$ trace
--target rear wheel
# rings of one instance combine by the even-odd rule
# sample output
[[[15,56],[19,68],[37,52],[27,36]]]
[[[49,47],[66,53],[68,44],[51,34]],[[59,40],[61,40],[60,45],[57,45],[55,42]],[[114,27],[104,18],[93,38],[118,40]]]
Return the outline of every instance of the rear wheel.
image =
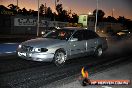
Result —
[[[54,56],[54,63],[58,66],[63,66],[66,60],[66,55],[64,51],[62,50],[57,50]]]
[[[99,57],[102,55],[103,51],[101,47],[98,47],[95,52],[94,55],[94,56]]]

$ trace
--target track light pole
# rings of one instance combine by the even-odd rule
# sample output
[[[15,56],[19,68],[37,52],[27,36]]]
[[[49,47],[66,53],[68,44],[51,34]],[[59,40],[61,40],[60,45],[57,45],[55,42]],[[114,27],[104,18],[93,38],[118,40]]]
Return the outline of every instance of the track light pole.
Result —
[[[98,17],[97,18],[98,14],[98,0],[96,0],[96,14],[95,27],[95,33],[97,30],[97,23],[98,19],[97,21]]]
[[[38,14],[37,25],[37,36],[39,36],[39,0],[38,1]]]

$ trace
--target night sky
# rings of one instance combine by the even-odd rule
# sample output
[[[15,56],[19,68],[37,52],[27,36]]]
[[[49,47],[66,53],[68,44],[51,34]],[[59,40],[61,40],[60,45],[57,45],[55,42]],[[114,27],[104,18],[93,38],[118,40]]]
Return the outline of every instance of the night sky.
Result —
[[[112,14],[112,9],[114,9],[114,13],[113,11],[114,14],[113,14],[115,18],[120,17],[118,16],[123,16],[129,19],[132,19],[132,0],[99,0],[99,9],[102,9],[105,13],[105,17],[113,15]],[[90,12],[94,12],[92,11],[96,9],[96,0],[59,0],[58,4],[59,3],[62,3],[63,4],[63,8],[69,10],[71,10],[79,15],[80,14],[88,14]],[[18,4],[20,8],[21,8],[25,7],[28,11],[30,9],[37,10],[37,0],[19,0],[17,1],[19,1],[19,4]],[[55,3],[54,5],[55,0],[40,0],[40,4],[42,4],[46,3],[47,5],[47,7],[51,7],[53,11],[55,11],[54,8]],[[16,4],[16,2],[17,0],[4,0],[0,0],[0,4],[3,5],[7,6],[12,3],[13,4],[17,5]]]

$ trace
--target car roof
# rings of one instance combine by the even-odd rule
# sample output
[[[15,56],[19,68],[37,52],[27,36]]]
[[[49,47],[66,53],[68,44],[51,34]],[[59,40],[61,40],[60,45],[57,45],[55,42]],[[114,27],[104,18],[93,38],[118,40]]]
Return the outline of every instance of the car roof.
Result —
[[[73,30],[88,30],[84,28],[76,27],[65,27],[61,29]],[[93,30],[89,30],[90,31],[91,31]]]

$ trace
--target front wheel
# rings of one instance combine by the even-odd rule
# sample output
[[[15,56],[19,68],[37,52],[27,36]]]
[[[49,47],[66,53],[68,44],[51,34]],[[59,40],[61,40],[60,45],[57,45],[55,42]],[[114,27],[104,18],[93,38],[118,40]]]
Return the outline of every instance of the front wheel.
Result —
[[[99,57],[102,55],[103,51],[101,47],[100,47],[96,49],[94,55],[94,56]]]
[[[64,64],[66,60],[66,56],[65,52],[61,50],[57,50],[54,56],[54,62],[57,66],[61,66],[64,65]]]

